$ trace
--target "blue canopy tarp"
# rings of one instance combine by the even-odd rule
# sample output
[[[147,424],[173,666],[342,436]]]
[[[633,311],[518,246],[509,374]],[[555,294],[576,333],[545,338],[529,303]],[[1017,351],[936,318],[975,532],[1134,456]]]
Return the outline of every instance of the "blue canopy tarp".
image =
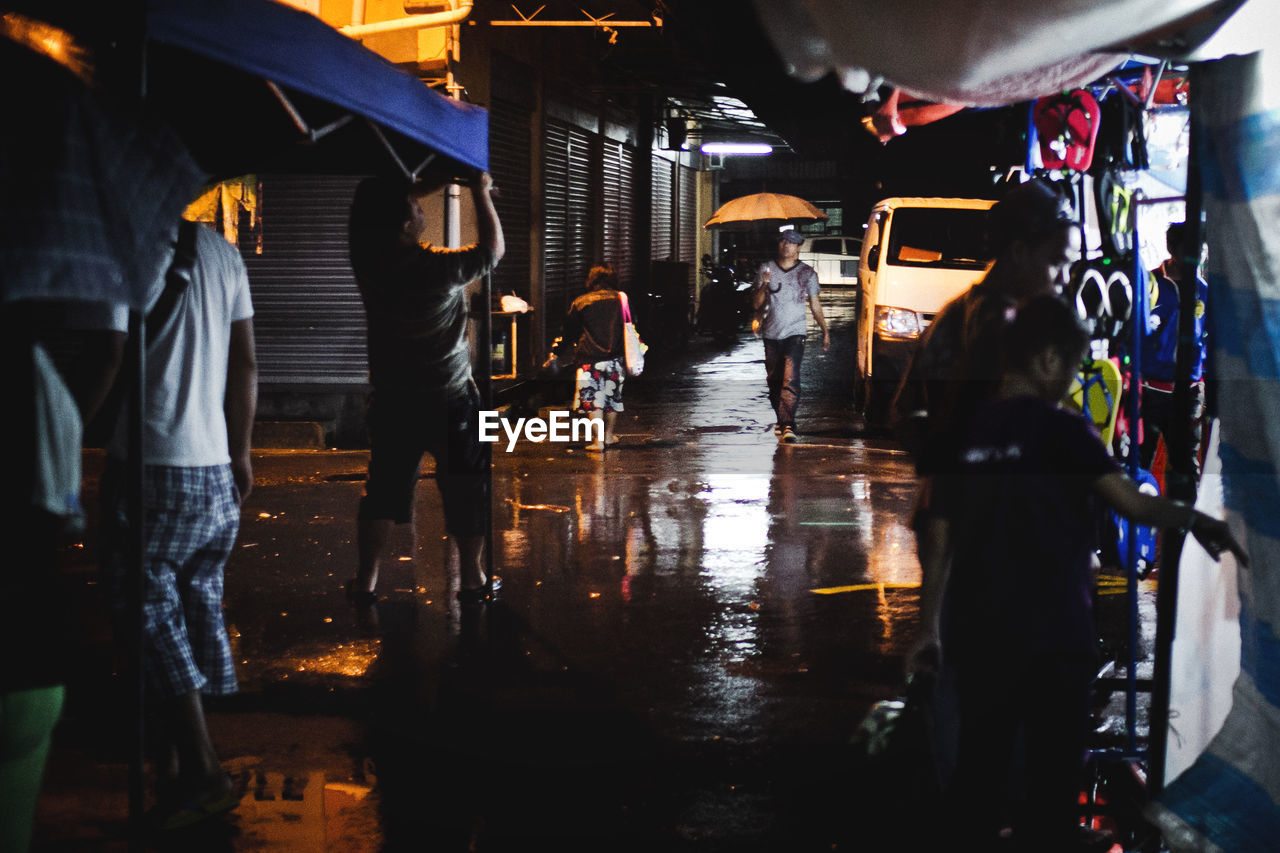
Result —
[[[410,74],[310,14],[271,0],[149,0],[147,7],[147,102],[177,128],[202,165],[217,177],[253,171],[414,171],[438,154],[430,168],[488,170],[488,114],[482,108],[449,99]],[[289,108],[271,88],[268,81],[280,87]]]

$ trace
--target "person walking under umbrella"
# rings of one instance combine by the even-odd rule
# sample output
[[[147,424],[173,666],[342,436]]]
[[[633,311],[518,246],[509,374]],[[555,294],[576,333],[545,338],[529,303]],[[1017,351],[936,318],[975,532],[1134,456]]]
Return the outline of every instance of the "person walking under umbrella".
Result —
[[[804,238],[796,230],[785,230],[778,237],[776,259],[760,266],[752,304],[761,320],[759,332],[764,342],[764,357],[770,404],[776,413],[774,434],[782,444],[796,441],[795,420],[800,398],[800,378],[807,326],[805,307],[807,303],[822,333],[824,352],[830,348],[830,334],[819,298],[820,287],[815,269],[799,260],[799,250]]]

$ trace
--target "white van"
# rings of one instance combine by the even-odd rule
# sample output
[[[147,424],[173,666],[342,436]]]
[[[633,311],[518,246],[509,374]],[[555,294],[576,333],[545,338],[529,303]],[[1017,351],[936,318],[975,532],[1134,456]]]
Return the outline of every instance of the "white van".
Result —
[[[874,205],[865,231],[858,273],[862,292],[859,315],[855,391],[869,426],[886,424],[890,401],[923,332],[943,306],[982,278],[990,263],[984,247],[986,211],[995,204],[992,200],[944,198],[888,198]]]
[[[862,237],[836,235],[810,236],[800,248],[799,260],[815,269],[821,287],[839,286],[854,287],[858,286],[858,269],[860,261]]]

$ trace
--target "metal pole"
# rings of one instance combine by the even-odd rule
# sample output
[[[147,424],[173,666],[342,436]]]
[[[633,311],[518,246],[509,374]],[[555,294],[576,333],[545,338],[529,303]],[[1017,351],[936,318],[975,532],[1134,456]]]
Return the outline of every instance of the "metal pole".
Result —
[[[144,833],[143,819],[145,812],[144,788],[146,743],[143,617],[143,573],[147,539],[145,529],[145,504],[143,495],[144,453],[143,423],[146,405],[146,322],[144,313],[134,311],[130,313],[129,331],[123,375],[129,380],[126,410],[129,427],[127,439],[128,449],[125,466],[125,490],[128,536],[125,557],[127,608],[132,626],[129,648],[130,706],[133,713],[132,743],[128,780],[129,802],[129,850],[140,850]]]
[[[477,336],[481,345],[481,368],[477,383],[480,394],[482,410],[493,410],[492,355],[492,292],[491,273],[486,273],[482,279],[479,296],[480,310],[477,320]],[[493,590],[493,486],[492,443],[485,442],[483,446],[487,488],[487,521],[485,527],[485,547],[486,585],[491,595]]]
[[[1142,343],[1145,333],[1145,322],[1147,307],[1146,271],[1143,267],[1137,223],[1138,205],[1130,205],[1130,227],[1133,235],[1134,255],[1131,271],[1133,286],[1132,334],[1130,360],[1130,390],[1128,402],[1130,431],[1127,459],[1127,467],[1130,474],[1136,480],[1140,465],[1138,434],[1141,416]],[[1137,567],[1137,550],[1136,523],[1127,520],[1127,583],[1128,641],[1126,675],[1126,716],[1127,754],[1131,757],[1138,757],[1136,732],[1137,718],[1137,651],[1140,634],[1139,597],[1139,581]]]
[[[134,627],[127,660],[132,660],[131,709],[133,713],[133,740],[128,782],[129,804],[129,851],[140,851],[144,848],[146,731],[145,648],[143,635],[144,563],[147,544],[143,487],[145,442],[143,425],[146,408],[146,318],[144,309],[130,311],[129,333],[123,370],[130,381],[126,404],[128,430],[125,469],[125,496],[128,520],[125,561],[125,588],[128,599],[127,611]],[[134,75],[140,103],[145,104],[148,96],[148,70],[146,0],[132,0],[127,9],[132,27],[125,28],[123,57],[136,56],[137,66],[125,69],[125,73]]]
[[[1195,350],[1194,334],[1196,290],[1203,219],[1203,189],[1200,159],[1203,154],[1204,129],[1197,115],[1195,98],[1200,90],[1202,72],[1199,64],[1190,64],[1190,95],[1192,102],[1185,213],[1186,233],[1183,262],[1191,283],[1179,291],[1179,336],[1176,356],[1173,404],[1173,424],[1168,432],[1171,443],[1169,455],[1172,476],[1165,477],[1170,497],[1195,502],[1197,485],[1193,472],[1180,470],[1181,461],[1189,458],[1191,409],[1190,376]],[[1172,532],[1165,537],[1157,596],[1157,617],[1152,695],[1150,715],[1150,769],[1147,788],[1151,799],[1158,797],[1163,790],[1167,756],[1172,644],[1175,635],[1179,580],[1179,564],[1185,536]]]
[[[1027,108],[1027,142],[1024,160],[1024,171],[1029,175],[1033,174],[1036,168],[1033,153],[1038,147],[1038,134],[1034,119],[1034,101]],[[1084,247],[1082,243],[1082,251]]]
[[[456,183],[449,183],[446,187],[444,221],[445,243],[448,248],[458,248],[461,244],[460,209],[461,186]]]
[[[477,335],[480,353],[480,373],[476,379],[482,410],[493,410],[492,373],[492,292],[491,273],[486,273],[482,278],[479,295],[480,308],[477,320]],[[493,504],[492,443],[483,443],[482,450],[485,468],[487,499],[484,550],[486,588],[491,597],[493,590]],[[461,247],[461,187],[456,181],[446,185],[444,219],[445,243],[450,248]],[[451,63],[447,70],[446,86],[452,100],[461,101],[462,87],[456,83]],[[468,13],[471,4],[466,3]],[[475,216],[482,215],[478,209]]]
[[[450,182],[446,187],[445,195],[444,228],[445,245],[449,248],[457,248],[461,246],[460,206],[461,186],[455,182]],[[447,71],[446,85],[452,100],[461,101],[461,88],[457,86],[451,66]],[[486,354],[486,374],[488,371],[489,358]]]

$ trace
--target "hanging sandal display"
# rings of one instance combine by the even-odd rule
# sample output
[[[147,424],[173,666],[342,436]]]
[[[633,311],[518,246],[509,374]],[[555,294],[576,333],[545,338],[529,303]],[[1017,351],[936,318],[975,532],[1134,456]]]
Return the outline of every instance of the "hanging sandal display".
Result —
[[[1033,106],[1033,119],[1040,142],[1041,159],[1046,169],[1066,169],[1079,172],[1087,171],[1092,163],[1099,126],[1100,110],[1097,100],[1086,90],[1078,89],[1070,92],[1038,99]]]

